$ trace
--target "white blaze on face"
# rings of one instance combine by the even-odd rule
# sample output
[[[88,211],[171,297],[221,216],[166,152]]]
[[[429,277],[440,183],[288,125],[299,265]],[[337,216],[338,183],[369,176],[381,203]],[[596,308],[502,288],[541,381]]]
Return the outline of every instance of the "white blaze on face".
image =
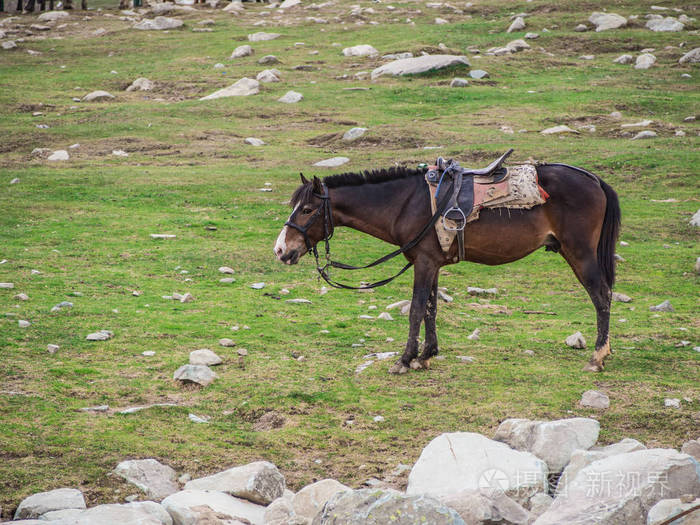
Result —
[[[274,252],[279,259],[287,252],[286,239],[287,234],[288,230],[288,226],[286,224],[282,229],[275,243]],[[287,220],[290,220],[293,214],[298,210],[299,204],[297,204],[292,213]]]

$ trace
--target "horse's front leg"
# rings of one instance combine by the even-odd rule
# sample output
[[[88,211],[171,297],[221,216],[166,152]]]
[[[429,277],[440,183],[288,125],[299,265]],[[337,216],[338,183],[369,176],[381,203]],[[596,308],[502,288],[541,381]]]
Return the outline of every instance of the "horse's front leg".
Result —
[[[414,277],[413,294],[409,318],[410,325],[408,338],[405,350],[402,356],[390,369],[390,373],[397,374],[401,374],[405,373],[410,369],[411,363],[416,357],[418,353],[419,343],[419,338],[421,325],[426,313],[426,308],[433,284],[436,270],[432,265],[424,263],[416,263],[414,271]]]

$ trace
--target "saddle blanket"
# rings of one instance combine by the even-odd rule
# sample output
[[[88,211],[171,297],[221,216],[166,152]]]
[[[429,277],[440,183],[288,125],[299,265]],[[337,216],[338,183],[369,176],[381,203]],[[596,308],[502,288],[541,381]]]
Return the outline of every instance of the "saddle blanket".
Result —
[[[471,209],[462,209],[468,223],[478,220],[481,209],[489,208],[529,209],[544,203],[549,196],[539,184],[535,166],[530,164],[507,167],[507,174],[499,182],[492,182],[488,178],[476,177],[464,177],[461,193],[465,195],[465,199],[457,199],[461,208],[464,204]],[[458,233],[463,235],[466,228],[460,230],[463,221],[459,218],[455,219],[453,214],[449,214],[434,225],[443,252],[448,252]],[[436,212],[437,207],[436,196],[437,184],[428,181],[432,214]],[[451,191],[451,183],[444,194],[440,189],[440,195],[444,195]]]

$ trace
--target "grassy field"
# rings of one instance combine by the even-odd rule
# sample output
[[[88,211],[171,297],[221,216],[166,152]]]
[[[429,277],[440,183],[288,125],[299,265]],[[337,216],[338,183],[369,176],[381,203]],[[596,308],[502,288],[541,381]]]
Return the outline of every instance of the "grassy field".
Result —
[[[205,9],[181,15],[186,27],[168,32],[138,32],[109,4],[102,11],[74,12],[64,28],[29,36],[13,51],[0,51],[0,257],[0,282],[14,282],[14,290],[0,290],[0,497],[6,517],[25,495],[62,486],[81,487],[91,502],[119,502],[136,490],[109,474],[121,459],[154,457],[193,477],[264,457],[278,465],[294,491],[312,480],[331,477],[355,487],[372,477],[386,478],[398,463],[413,463],[428,440],[445,431],[473,431],[491,435],[501,420],[510,417],[550,419],[582,415],[600,419],[602,444],[632,436],[650,446],[676,447],[697,436],[700,423],[699,282],[693,266],[698,255],[698,231],[687,224],[700,200],[698,123],[683,120],[698,113],[698,68],[678,65],[679,56],[700,44],[695,20],[679,33],[655,33],[643,27],[651,5],[680,6],[667,0],[567,2],[484,0],[460,14],[414,2],[394,1],[394,12],[381,3],[356,1],[376,13],[352,17],[348,1],[279,16],[261,4],[249,5],[244,16]],[[517,263],[494,268],[463,264],[446,268],[440,280],[455,302],[440,304],[438,327],[443,357],[431,370],[397,377],[386,373],[391,361],[376,362],[358,375],[355,370],[368,352],[401,351],[409,322],[401,315],[393,322],[357,319],[411,295],[410,275],[370,294],[333,290],[323,296],[310,259],[290,268],[275,261],[271,247],[289,212],[286,204],[302,170],[307,176],[333,174],[311,164],[336,155],[349,156],[348,171],[433,160],[436,155],[459,158],[463,165],[484,165],[510,146],[516,149],[513,162],[535,159],[579,165],[602,176],[620,195],[623,217],[617,290],[633,297],[633,303],[613,305],[611,332],[615,354],[602,374],[581,372],[592,351],[566,348],[564,337],[580,329],[591,343],[595,335],[594,308],[562,258],[542,250]],[[370,43],[382,53],[436,51],[441,43],[491,75],[460,90],[448,87],[453,76],[467,77],[467,68],[410,78],[356,79],[385,61],[380,58],[342,57],[342,47]],[[207,388],[182,388],[171,374],[198,348],[211,348],[225,359],[216,382]],[[282,82],[262,85],[260,95],[200,102],[197,98],[267,68],[256,61],[269,53],[279,57]],[[388,245],[351,231],[338,231],[332,247],[339,261],[367,262],[389,251]],[[640,15],[627,28],[598,33],[572,31],[603,6],[622,15]],[[531,50],[508,56],[481,56],[465,50],[503,45],[531,30],[540,33]],[[255,56],[229,61],[232,50],[259,29],[282,33],[278,40],[254,43]],[[642,48],[654,48],[658,63],[646,72],[611,62],[622,53],[637,55]],[[612,402],[609,410],[596,412],[577,406],[582,392],[592,388],[607,392]],[[658,138],[632,141],[619,125],[650,119]],[[557,124],[596,126],[577,135],[543,136],[538,131]],[[70,161],[52,163],[31,154],[34,148],[68,149]],[[253,424],[270,411],[285,419],[282,428],[256,432]],[[100,104],[71,100],[101,88],[117,98]],[[528,12],[526,31],[506,35],[512,13]],[[499,295],[489,300],[467,296],[467,286],[498,287]],[[156,82],[152,92],[124,92],[132,80],[144,76]],[[351,144],[339,136],[354,125],[370,128],[365,136]],[[348,279],[376,279],[400,268],[399,262]],[[289,106],[275,101],[291,88],[304,94],[304,101]],[[249,352],[241,368],[235,349],[217,346],[224,336]],[[86,334],[104,328],[115,333],[107,342],[86,342]],[[124,416],[118,410],[152,403],[176,403]],[[218,266],[234,267],[236,283],[220,284]],[[656,314],[647,308],[669,298],[676,312]],[[205,17],[215,21],[209,34],[190,31]],[[184,305],[161,296],[189,292],[196,298]],[[188,413],[212,417],[208,425],[189,422]],[[83,413],[80,408],[107,404],[107,413]],[[29,27],[37,18],[27,15],[8,25]],[[682,399],[680,409],[663,408],[668,397]],[[258,148],[243,143],[251,135],[267,142]],[[150,233],[176,234],[174,240],[152,240]],[[313,304],[288,304],[286,298],[309,298]],[[326,18],[329,24],[306,22],[307,15]],[[481,329],[480,341],[466,340],[475,327]],[[474,363],[460,363],[456,355],[473,355]],[[75,306],[50,312],[62,300]],[[400,489],[405,476],[389,481]],[[46,344],[61,345],[50,355]],[[20,291],[29,301],[12,299]],[[249,288],[263,280],[264,290]]]

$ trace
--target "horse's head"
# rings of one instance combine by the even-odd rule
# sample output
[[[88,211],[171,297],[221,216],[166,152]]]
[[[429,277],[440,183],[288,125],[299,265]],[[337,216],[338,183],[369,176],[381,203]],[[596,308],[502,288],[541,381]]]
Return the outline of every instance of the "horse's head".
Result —
[[[302,173],[301,178],[302,183],[295,191],[290,201],[293,211],[281,231],[275,244],[274,252],[278,259],[286,264],[296,264],[300,258],[314,247],[318,242],[331,235],[333,227],[331,223],[330,210],[326,190],[322,182],[318,177],[314,177],[312,181],[307,180]]]

